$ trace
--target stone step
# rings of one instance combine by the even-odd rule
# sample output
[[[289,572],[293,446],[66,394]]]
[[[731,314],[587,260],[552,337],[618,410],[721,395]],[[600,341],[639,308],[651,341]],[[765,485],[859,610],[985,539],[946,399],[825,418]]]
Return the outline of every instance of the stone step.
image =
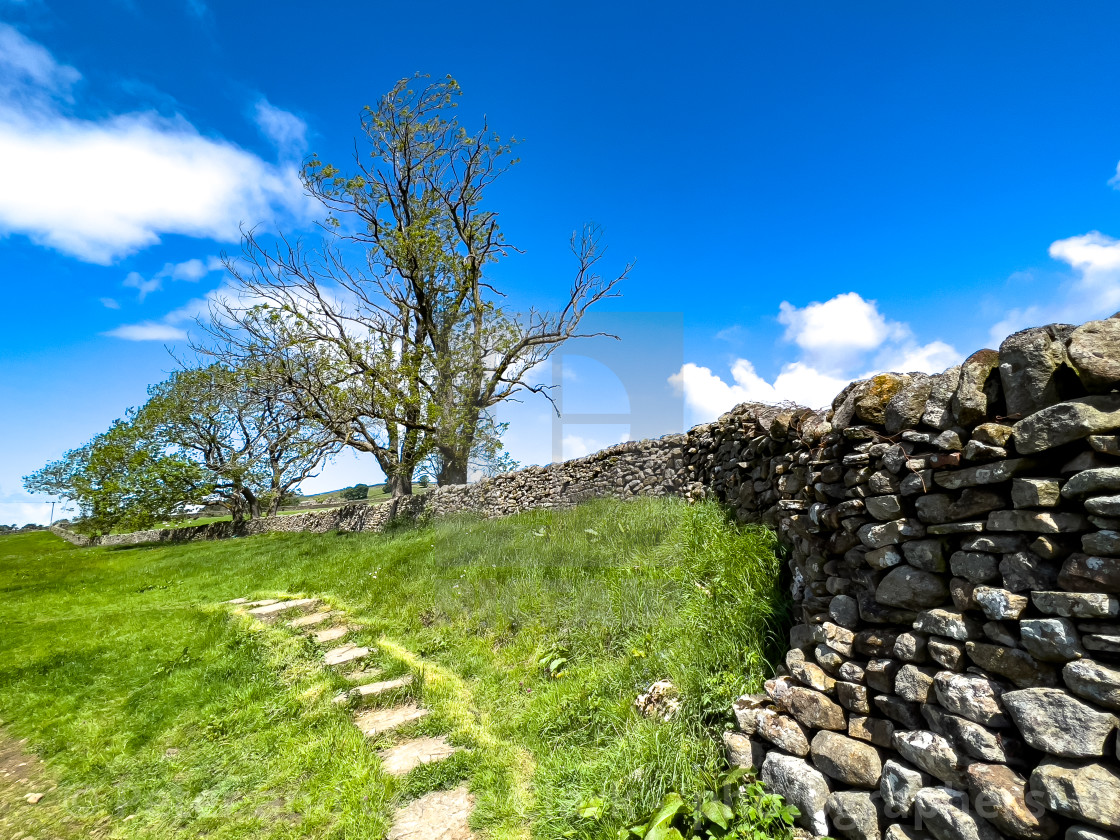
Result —
[[[413,676],[409,674],[398,678],[361,685],[340,694],[333,698],[333,702],[340,705],[345,703],[351,698],[357,698],[364,699],[377,696],[391,690],[402,688],[409,685],[413,682]]]
[[[351,632],[353,628],[345,625],[330,628],[315,632],[312,637],[317,644],[325,644],[331,642],[340,640]]]
[[[313,627],[323,623],[332,617],[335,613],[328,611],[321,611],[307,615],[301,616],[288,622],[288,626],[297,629]]]
[[[335,666],[362,659],[369,655],[371,649],[351,644],[347,644],[340,647],[329,650],[324,653],[324,664],[328,666]]]
[[[370,709],[355,716],[354,723],[367,737],[371,737],[425,717],[430,711],[410,703],[391,708]]]
[[[387,836],[388,840],[471,840],[474,836],[470,830],[468,821],[475,804],[474,798],[464,786],[450,790],[433,792],[417,799],[397,811],[394,818],[394,824]]]
[[[419,766],[443,760],[461,749],[449,743],[446,736],[423,737],[407,741],[379,752],[383,771],[394,776],[402,776]]]
[[[241,597],[228,600],[222,603],[230,605],[240,605],[248,603],[248,598]]]
[[[259,606],[248,611],[250,615],[262,621],[269,622],[274,620],[284,613],[293,610],[307,612],[320,604],[320,600],[316,598],[303,598],[276,602]]]
[[[268,606],[278,603],[278,599],[264,599],[253,601],[243,602],[242,606],[249,608]]]

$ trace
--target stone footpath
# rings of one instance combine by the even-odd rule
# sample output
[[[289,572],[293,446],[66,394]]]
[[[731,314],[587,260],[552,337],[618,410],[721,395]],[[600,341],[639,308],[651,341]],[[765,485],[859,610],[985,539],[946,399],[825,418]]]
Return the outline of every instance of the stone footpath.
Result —
[[[288,626],[321,646],[323,666],[347,670],[346,677],[355,686],[333,698],[334,705],[353,710],[353,724],[368,738],[382,736],[428,715],[429,711],[412,701],[401,701],[389,706],[369,705],[390,693],[412,686],[414,676],[406,675],[395,679],[379,680],[380,669],[367,666],[366,661],[374,650],[346,640],[356,629],[343,611],[331,609],[317,598],[251,600],[246,597],[224,602],[240,613],[267,624],[285,621]],[[474,836],[469,827],[469,818],[474,806],[474,798],[464,785],[454,789],[434,791],[416,799],[397,810],[387,840],[471,840]],[[382,770],[391,776],[402,777],[418,767],[445,759],[462,749],[451,744],[445,736],[423,736],[401,740],[378,751]]]

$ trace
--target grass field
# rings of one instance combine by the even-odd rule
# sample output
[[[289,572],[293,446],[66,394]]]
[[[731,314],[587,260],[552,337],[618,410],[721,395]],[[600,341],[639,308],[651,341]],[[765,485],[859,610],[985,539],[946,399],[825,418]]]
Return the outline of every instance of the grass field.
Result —
[[[380,534],[275,534],[216,543],[77,550],[47,532],[0,537],[0,715],[8,738],[26,738],[58,787],[34,807],[12,797],[31,788],[0,787],[0,836],[183,838],[380,838],[395,807],[413,796],[468,780],[478,802],[473,823],[483,837],[615,838],[619,828],[649,814],[669,789],[692,793],[722,760],[712,736],[728,724],[731,699],[770,676],[767,658],[784,620],[773,537],[763,529],[735,526],[715,505],[641,500],[591,503],[569,512],[537,512],[495,521],[450,519]],[[469,750],[396,780],[382,773],[373,750],[330,699],[346,682],[320,666],[311,643],[282,626],[260,629],[218,605],[227,598],[319,595],[363,623],[357,639],[379,648],[378,663],[389,677],[411,671],[423,675],[412,692],[434,712],[413,731],[446,734]],[[669,724],[645,720],[632,709],[636,694],[663,677],[681,688],[682,710]],[[579,814],[588,801],[602,803],[589,818]]]

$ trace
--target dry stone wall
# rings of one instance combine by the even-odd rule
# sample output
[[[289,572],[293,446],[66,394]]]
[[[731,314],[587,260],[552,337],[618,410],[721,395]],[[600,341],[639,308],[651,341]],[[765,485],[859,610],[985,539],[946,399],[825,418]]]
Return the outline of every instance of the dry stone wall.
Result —
[[[1050,840],[1120,840],[1120,415],[1120,319],[1051,326],[1022,331],[939,375],[887,373],[849,385],[826,411],[748,404],[686,434],[623,444],[575,461],[523,470],[467,486],[439,488],[400,507],[361,506],[261,520],[102,538],[102,544],[199,539],[283,530],[377,530],[395,513],[506,515],[530,509],[567,507],[596,496],[674,495],[718,498],[744,520],[776,528],[790,550],[790,585],[797,615],[782,673],[735,705],[738,729],[723,738],[733,761],[757,767],[764,782],[799,807],[801,828],[814,835],[897,840]]]

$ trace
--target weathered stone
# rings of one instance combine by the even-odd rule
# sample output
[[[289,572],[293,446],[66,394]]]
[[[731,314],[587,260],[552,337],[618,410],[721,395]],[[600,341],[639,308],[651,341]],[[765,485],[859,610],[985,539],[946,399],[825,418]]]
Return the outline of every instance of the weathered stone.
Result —
[[[970,427],[985,419],[990,406],[994,406],[998,402],[1000,385],[998,375],[993,375],[999,368],[999,355],[995,350],[985,349],[977,352],[966,359],[961,367],[960,376],[955,393],[951,401],[951,410],[958,425]]]
[[[1035,478],[1014,478],[1012,485],[1012,501],[1015,508],[1054,507],[1061,502],[1060,485],[1058,479]]]
[[[931,536],[939,536],[982,533],[985,529],[985,522],[981,521],[963,522],[949,523],[938,525],[931,525],[927,527],[927,534]]]
[[[920,496],[915,501],[916,512],[919,519],[928,524],[943,524],[977,517],[1006,506],[1006,498],[998,493],[969,487],[964,490],[958,498],[948,494],[939,493]]]
[[[442,840],[470,840],[474,836],[469,827],[469,818],[474,808],[475,798],[464,785],[451,790],[438,790],[417,798],[395,812],[391,829],[386,836],[388,840],[421,840],[425,838],[438,838]]]
[[[444,735],[434,737],[420,737],[388,748],[379,752],[382,770],[390,775],[401,777],[419,766],[440,761],[458,752],[461,748],[451,745]]]
[[[891,748],[891,740],[894,730],[894,725],[890,720],[854,715],[849,718],[848,736],[854,738],[868,742],[880,747]]]
[[[996,644],[1016,648],[1020,646],[1016,622],[992,620],[984,623],[983,630],[986,638]]]
[[[803,725],[811,728],[837,730],[846,730],[847,724],[843,709],[823,694],[803,687],[793,686],[788,689],[788,711]]]
[[[868,691],[866,687],[855,683],[837,682],[836,687],[837,701],[844,709],[859,714],[867,714],[871,710],[868,698]]]
[[[940,638],[930,638],[927,644],[927,649],[931,658],[935,661],[951,671],[962,671],[965,657],[965,647],[963,643]]]
[[[814,651],[814,657],[816,661],[825,671],[831,675],[836,675],[839,668],[843,665],[844,661],[843,655],[831,648],[824,645],[817,645]]]
[[[1036,463],[1030,458],[1014,458],[957,470],[943,470],[935,473],[934,480],[937,485],[952,490],[1004,482],[1021,473],[1032,468]]]
[[[1068,338],[1068,355],[1073,367],[1085,388],[1091,391],[1108,391],[1120,380],[1120,321],[1110,319],[1088,322],[1074,329]]]
[[[984,676],[943,671],[937,674],[934,681],[935,693],[939,704],[950,713],[959,715],[982,725],[994,728],[1002,728],[1010,725],[1001,701],[1004,689],[998,683]]]
[[[999,567],[1005,589],[1014,592],[1022,592],[1054,589],[1057,583],[1058,569],[1045,559],[1032,552],[1021,551],[1004,555]]]
[[[951,402],[960,378],[960,366],[956,365],[940,374],[936,374],[931,377],[931,388],[921,420],[924,424],[936,429],[947,429],[952,426],[954,421],[951,408]]]
[[[1085,509],[1091,514],[1102,517],[1120,517],[1120,495],[1111,495],[1109,496],[1099,496],[1086,499],[1084,503]]]
[[[848,785],[869,789],[876,788],[879,784],[881,772],[881,761],[877,750],[871,745],[835,732],[821,731],[814,736],[811,743],[812,759],[815,766],[827,776]]]
[[[853,683],[862,684],[864,680],[864,670],[862,666],[855,662],[851,661],[847,661],[839,668],[839,678],[844,681]]]
[[[1018,691],[1006,692],[1001,699],[1023,737],[1030,746],[1053,755],[1070,758],[1100,756],[1104,754],[1106,742],[1119,722],[1114,715],[1099,711],[1058,688],[1032,688]]]
[[[1063,589],[1079,592],[1112,593],[1120,593],[1120,558],[1093,556],[1077,553],[1066,559],[1059,574],[1058,583]]]
[[[875,599],[878,603],[910,610],[921,610],[944,602],[948,596],[948,589],[943,579],[935,574],[906,565],[890,570],[875,591]]]
[[[1030,781],[1031,789],[1039,794],[1045,807],[1061,815],[1107,829],[1120,830],[1120,772],[1098,763],[1085,764],[1067,761],[1046,760],[1033,771]]]
[[[1085,633],[1082,638],[1083,645],[1088,650],[1105,653],[1120,654],[1120,634],[1101,634]]]
[[[1087,440],[1094,451],[1104,454],[1115,456],[1120,456],[1120,435],[1094,435],[1088,437]]]
[[[859,624],[859,609],[857,600],[845,594],[835,595],[829,606],[829,613],[835,623],[844,627],[853,628]]]
[[[1075,532],[1085,530],[1088,524],[1084,516],[1076,513],[1064,512],[1050,512],[1019,510],[992,511],[988,518],[987,528],[992,531],[1016,531],[1051,534]]]
[[[1007,678],[1019,688],[1031,688],[1043,686],[1055,686],[1058,682],[1057,674],[1053,667],[1038,662],[1024,651],[999,645],[971,642],[967,642],[965,651],[973,661],[984,670]]]
[[[969,766],[967,770],[969,789],[973,796],[976,808],[999,830],[1023,840],[1047,840],[1059,832],[1058,823],[1034,804],[1034,797],[1029,797],[1028,780],[1004,765],[975,763]]]
[[[983,636],[981,627],[978,623],[958,612],[942,609],[932,609],[919,613],[913,624],[913,630],[946,637],[960,641],[979,638]]]
[[[999,560],[995,555],[982,552],[957,551],[953,553],[950,559],[950,567],[952,574],[978,584],[995,580],[999,575]]]
[[[922,714],[932,731],[947,738],[958,748],[972,758],[987,762],[1006,763],[1016,760],[1022,753],[1022,743],[1006,731],[1000,732],[989,729],[965,718],[946,713],[935,706],[926,704],[921,707]]]
[[[852,652],[851,646],[854,639],[854,631],[829,622],[824,622],[814,627],[815,637],[817,641],[846,656],[850,656]]]
[[[958,431],[950,429],[944,431],[935,437],[931,443],[946,452],[960,452],[963,448],[964,444]]]
[[[900,543],[907,539],[925,536],[925,528],[917,519],[900,519],[880,524],[867,524],[858,529],[857,534],[861,542],[869,548],[877,548]]]
[[[375,708],[360,713],[354,719],[354,723],[365,736],[372,737],[425,717],[430,712],[411,703],[407,703],[400,706],[389,708]]]
[[[1120,395],[1109,394],[1074,399],[1044,408],[1018,421],[1014,426],[1013,437],[1017,451],[1024,454],[1032,454],[1081,439],[1087,436],[1114,432],[1120,428]]]
[[[796,819],[797,824],[819,836],[829,833],[825,807],[830,791],[829,784],[825,776],[802,759],[771,752],[765,758],[759,777],[769,790],[783,797],[787,802],[798,809],[799,815]]]
[[[866,664],[865,671],[865,680],[868,686],[877,691],[885,693],[892,693],[894,688],[894,680],[901,666],[899,662],[888,659],[873,659]]]
[[[1007,414],[1023,417],[1062,399],[1059,371],[1069,363],[1064,341],[1073,327],[1055,324],[1027,329],[1008,336],[1000,345],[1000,376]]]
[[[803,727],[790,717],[779,714],[772,710],[764,710],[759,717],[757,724],[757,735],[786,752],[793,755],[803,757],[809,755],[809,745],[808,734]]]
[[[877,695],[872,698],[873,705],[884,715],[900,725],[902,729],[911,730],[921,727],[922,723],[919,704],[891,695]]]
[[[1023,647],[1037,660],[1049,662],[1065,662],[1082,657],[1085,653],[1076,630],[1072,622],[1065,618],[1047,618],[1045,619],[1027,619],[1020,622],[1020,637]]]
[[[980,607],[988,618],[995,620],[1017,619],[1029,604],[1029,598],[1024,595],[1015,594],[1007,590],[985,586],[977,586],[973,591],[973,599]]]
[[[963,578],[956,577],[950,579],[949,586],[950,594],[955,609],[962,612],[979,608],[972,596],[977,585]]]
[[[929,668],[922,668],[908,663],[900,668],[895,679],[895,694],[907,701],[923,703],[927,702],[933,692],[935,669]]]
[[[970,440],[965,446],[962,453],[963,460],[967,462],[984,461],[991,461],[1005,459],[1008,454],[1007,450],[1003,447],[987,445],[976,440]]]
[[[920,817],[922,825],[938,840],[1001,840],[999,833],[982,818],[971,814],[966,796],[956,789],[936,788],[932,787],[921,790],[915,800],[915,810]]]
[[[1039,611],[1049,615],[1078,618],[1108,618],[1120,616],[1120,600],[1109,595],[1089,593],[1070,593],[1054,591],[1032,591],[1031,596],[1033,604]]]
[[[1120,531],[1108,529],[1102,530],[1082,535],[1081,540],[1082,548],[1085,553],[1101,556],[1120,557]]]
[[[876,519],[883,521],[889,521],[901,518],[905,514],[901,496],[895,495],[878,496],[868,497],[863,500],[868,513]]]
[[[1068,828],[1064,836],[1064,840],[1120,840],[1117,835],[1098,829],[1085,826],[1075,825]]]
[[[736,699],[732,705],[732,710],[739,728],[745,734],[752,735],[756,732],[758,716],[770,701],[770,697],[766,694],[747,694]]]
[[[882,835],[880,829],[881,819],[878,804],[870,793],[852,791],[841,791],[830,795],[826,804],[826,810],[836,831],[842,836],[856,840],[880,840]]]
[[[890,759],[883,763],[879,790],[883,801],[886,817],[892,820],[910,816],[918,792],[923,788],[932,785],[932,777],[925,773],[909,765],[894,759]]]
[[[965,780],[963,771],[966,763],[946,738],[926,730],[904,732],[896,731],[893,736],[893,746],[906,760],[948,784],[963,787]]]
[[[1065,665],[1062,673],[1065,684],[1074,694],[1107,708],[1120,711],[1120,669],[1087,659],[1072,661]]]
[[[727,731],[721,735],[728,761],[732,766],[748,768],[758,771],[762,764],[769,747],[761,741],[739,732]]]
[[[893,823],[888,826],[884,835],[885,840],[932,840],[932,835],[921,829],[899,823]]]
[[[907,563],[916,568],[929,572],[944,572],[947,568],[944,556],[944,544],[942,540],[931,539],[914,540],[901,544],[902,552],[905,556]]]
[[[1033,540],[1029,547],[1030,551],[1044,560],[1060,560],[1072,552],[1067,542],[1057,537],[1046,535],[1040,535]]]
[[[986,534],[965,538],[961,543],[961,549],[965,551],[972,551],[988,553],[1003,554],[1024,551],[1027,547],[1027,539],[1020,534]]]
[[[924,374],[916,373],[910,375],[909,381],[889,400],[886,407],[884,425],[888,434],[895,434],[904,429],[913,429],[920,423],[934,384],[934,377]]]
[[[807,661],[803,652],[794,648],[787,653],[785,661],[791,675],[801,684],[818,691],[831,692],[835,684],[835,680],[816,664]]]
[[[886,419],[886,410],[890,400],[902,390],[911,380],[907,374],[881,373],[867,380],[866,387],[854,390],[854,418],[871,424],[882,425]]]
[[[999,447],[1004,447],[1010,439],[1014,428],[1008,424],[989,422],[978,425],[973,431],[972,436],[973,440],[989,445]]]
[[[877,549],[867,551],[864,557],[865,562],[874,569],[887,569],[898,565],[903,562],[903,557],[897,546],[890,545]],[[911,543],[905,543],[904,546]]]
[[[909,633],[903,633],[896,638],[892,651],[895,657],[905,662],[922,663],[928,660],[927,649],[927,637],[921,634]]]
[[[1061,489],[1061,497],[1068,499],[1081,499],[1087,496],[1108,494],[1120,491],[1120,467],[1106,467],[1094,469],[1087,469],[1080,472],[1070,478]]]

